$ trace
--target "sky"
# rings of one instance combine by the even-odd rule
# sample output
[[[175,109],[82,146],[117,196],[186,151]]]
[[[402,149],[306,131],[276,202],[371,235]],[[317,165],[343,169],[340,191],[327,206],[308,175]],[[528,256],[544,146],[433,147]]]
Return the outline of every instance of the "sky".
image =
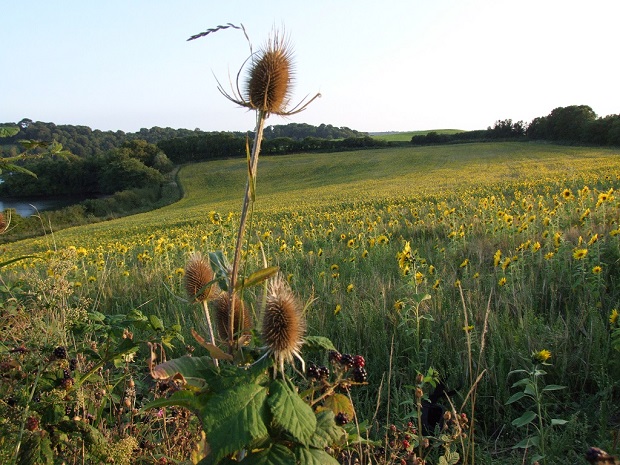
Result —
[[[229,28],[188,43],[187,38],[217,25],[231,23],[244,26],[255,51],[265,44],[274,28],[285,30],[294,49],[295,71],[293,101],[319,92],[323,95],[300,114],[284,118],[271,115],[267,124],[305,123],[315,125],[323,123],[368,132],[444,129],[483,129],[504,118],[529,123],[533,118],[549,114],[556,107],[587,104],[600,116],[620,113],[619,71],[617,22],[620,15],[620,0],[369,0],[254,1],[238,0],[115,0],[95,1],[71,0],[14,2],[4,1],[2,7],[2,25],[0,32],[0,122],[18,122],[23,118],[59,124],[85,125],[94,129],[133,132],[153,126],[221,131],[245,131],[254,129],[255,114],[226,100],[217,90],[217,79],[228,89],[251,50],[243,32]]]

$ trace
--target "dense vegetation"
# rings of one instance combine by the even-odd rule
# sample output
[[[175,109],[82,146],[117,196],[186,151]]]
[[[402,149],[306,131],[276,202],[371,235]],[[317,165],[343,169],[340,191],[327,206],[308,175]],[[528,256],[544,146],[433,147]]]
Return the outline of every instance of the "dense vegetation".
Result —
[[[394,464],[408,456],[410,421],[416,422],[416,374],[435,369],[447,385],[455,409],[477,425],[466,434],[475,443],[477,464],[528,464],[544,446],[548,463],[577,463],[591,444],[612,449],[619,395],[618,267],[620,228],[620,205],[615,193],[620,181],[619,151],[526,143],[490,143],[335,153],[263,158],[260,168],[261,178],[245,274],[263,266],[263,251],[269,264],[277,264],[302,301],[312,302],[307,310],[309,334],[327,336],[342,353],[365,355],[368,385],[351,389],[356,419],[346,426],[353,439],[359,429],[368,434],[379,457],[383,446]],[[188,331],[192,327],[205,334],[203,312],[183,301],[185,264],[191,251],[232,250],[237,223],[238,193],[244,188],[246,163],[232,159],[185,166],[179,174],[186,193],[182,201],[152,213],[59,232],[52,238],[24,241],[4,246],[4,259],[35,253],[40,260],[12,263],[2,271],[3,339],[11,342],[2,349],[4,371],[2,414],[4,438],[16,437],[21,419],[55,435],[47,436],[63,457],[80,457],[83,438],[96,443],[87,447],[94,463],[101,447],[128,460],[162,458],[186,461],[199,438],[196,424],[180,410],[138,410],[170,387],[155,387],[143,360],[154,355],[145,341],[155,344],[155,353],[181,354],[195,346],[194,357],[205,354]],[[440,463],[444,443],[430,437],[429,463]],[[306,361],[330,367],[326,354],[303,350]],[[135,348],[136,356],[126,360],[104,347]],[[542,392],[533,406],[519,393],[525,388]],[[256,310],[261,292],[248,290],[244,297]],[[52,358],[56,347],[67,347],[67,361]],[[69,378],[61,371],[71,358],[78,361]],[[524,445],[540,425],[542,440]],[[101,376],[89,372],[101,362],[106,370]],[[477,386],[477,402],[472,406],[469,388]],[[540,422],[526,422],[535,412],[541,412]],[[76,387],[66,388],[64,379],[75,379]],[[37,368],[44,376],[34,390]],[[160,342],[162,338],[176,346],[176,352]],[[15,442],[0,442],[10,453]],[[68,435],[64,443],[58,439],[58,430]],[[122,338],[132,332],[134,344]]]

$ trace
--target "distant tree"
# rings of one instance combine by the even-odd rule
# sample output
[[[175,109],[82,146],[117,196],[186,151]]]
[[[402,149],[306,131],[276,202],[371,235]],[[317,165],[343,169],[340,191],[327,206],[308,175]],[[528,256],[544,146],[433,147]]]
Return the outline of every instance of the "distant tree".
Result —
[[[548,132],[550,139],[555,141],[580,142],[584,140],[586,126],[596,119],[596,115],[592,108],[586,105],[576,105],[565,107],[559,107],[555,109],[547,116]]]

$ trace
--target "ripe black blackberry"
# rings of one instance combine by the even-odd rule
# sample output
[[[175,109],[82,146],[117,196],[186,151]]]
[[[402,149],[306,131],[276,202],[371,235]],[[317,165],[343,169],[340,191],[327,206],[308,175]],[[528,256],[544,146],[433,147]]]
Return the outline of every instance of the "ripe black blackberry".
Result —
[[[347,369],[350,369],[354,364],[354,359],[352,355],[350,354],[342,354],[341,357],[340,361],[341,365]]]
[[[353,369],[353,373],[352,371],[354,381],[360,383],[366,382],[368,376],[366,371],[364,367],[361,367],[357,366]]]
[[[68,379],[72,377],[71,374],[70,370],[66,369],[63,369],[63,377],[64,379]]]
[[[343,412],[339,412],[336,416],[335,419],[336,423],[341,426],[346,424],[349,423],[350,420],[348,415],[347,414]]]
[[[337,351],[334,350],[330,351],[328,357],[330,362],[334,364],[336,364],[340,363],[341,358],[341,354]]]
[[[320,372],[318,367],[313,363],[309,363],[306,370],[306,375],[310,378],[315,379],[319,379],[320,377]]]
[[[35,393],[32,400],[34,401],[32,402],[39,403],[41,400],[41,396],[39,392]]]
[[[319,374],[319,378],[322,379],[328,379],[330,374],[329,368],[325,366],[321,366],[319,367],[318,368]]]
[[[69,360],[69,368],[71,371],[75,371],[77,369],[78,365],[78,360],[75,358],[73,358]]]
[[[53,356],[57,359],[66,359],[67,357],[67,349],[63,346],[59,346],[55,348],[53,352]]]

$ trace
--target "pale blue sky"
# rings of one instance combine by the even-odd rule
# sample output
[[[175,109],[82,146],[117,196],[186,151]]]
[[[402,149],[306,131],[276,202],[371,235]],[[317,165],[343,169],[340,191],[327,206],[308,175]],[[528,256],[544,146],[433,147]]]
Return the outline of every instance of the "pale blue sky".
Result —
[[[229,29],[189,43],[187,37],[223,23],[243,23],[255,49],[264,43],[272,27],[284,25],[294,46],[297,66],[296,99],[319,91],[324,95],[301,114],[286,119],[271,117],[269,124],[304,123],[344,126],[363,131],[396,131],[443,128],[480,129],[506,118],[527,121],[548,114],[553,108],[577,104],[590,105],[599,116],[620,113],[619,71],[617,22],[620,17],[620,0],[428,0],[370,1],[360,0],[264,1],[150,0],[34,0],[19,2],[3,0],[0,34],[0,122],[16,122],[23,118],[65,124],[87,125],[94,129],[134,131],[155,126],[207,130],[248,130],[254,127],[254,115],[233,105],[219,94],[215,77],[227,85],[229,72],[233,77],[250,50],[242,32]]]

